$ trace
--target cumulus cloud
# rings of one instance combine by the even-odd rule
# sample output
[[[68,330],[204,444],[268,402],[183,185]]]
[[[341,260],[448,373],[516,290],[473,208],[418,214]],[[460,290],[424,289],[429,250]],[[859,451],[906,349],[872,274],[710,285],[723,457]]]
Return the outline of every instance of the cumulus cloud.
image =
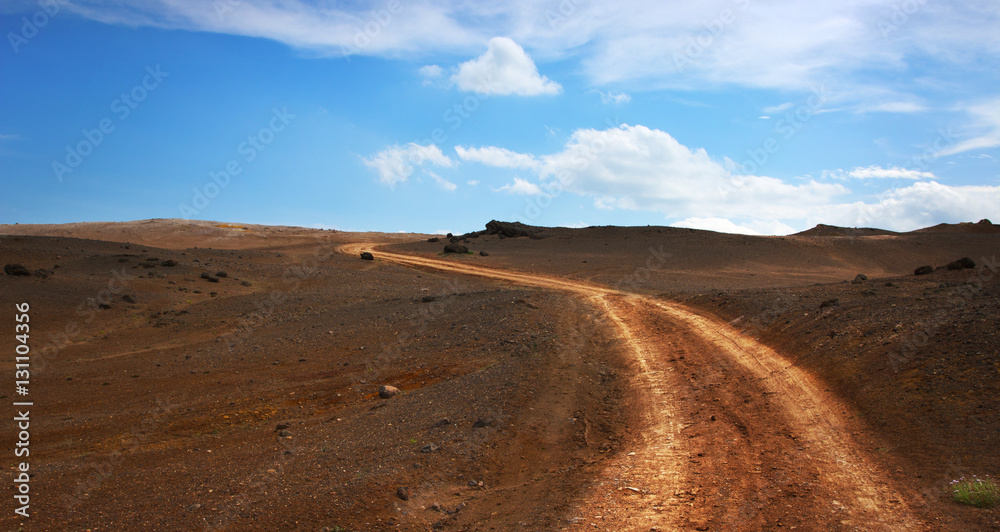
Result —
[[[818,210],[808,218],[812,223],[825,223],[856,227],[877,227],[900,231],[907,231],[946,222],[974,221],[984,218],[996,218],[1000,212],[1000,186],[949,186],[933,181],[915,183],[911,186],[885,191],[872,203],[858,202],[830,205]]]
[[[982,186],[951,187],[932,181],[919,181],[908,187],[892,189],[864,201],[844,201],[853,192],[842,183],[821,182],[810,179],[797,179],[791,182],[768,176],[736,175],[726,163],[714,160],[705,150],[688,148],[664,131],[641,126],[624,125],[604,130],[581,129],[574,132],[561,151],[546,155],[518,154],[494,147],[478,148],[475,156],[460,156],[465,160],[500,166],[526,168],[534,172],[537,182],[517,177],[513,182],[494,191],[529,195],[542,194],[551,188],[591,198],[596,209],[648,210],[660,213],[677,226],[750,234],[788,234],[821,222],[850,226],[875,226],[900,230],[910,230],[944,221],[962,221],[999,216],[1000,187]],[[869,166],[839,172],[843,178],[866,179],[933,179],[933,173],[894,167]],[[538,162],[536,167],[515,165],[513,155]]]
[[[760,212],[760,205],[769,205],[772,216],[797,218],[805,216],[811,206],[828,204],[832,197],[850,192],[841,185],[810,181],[799,184],[789,184],[772,177],[735,175],[721,163],[712,159],[704,149],[689,149],[666,132],[641,126],[624,125],[606,130],[583,129],[575,131],[561,152],[542,157],[543,164],[539,172],[539,178],[557,180],[568,191],[597,198],[599,206],[660,211],[673,218],[710,217],[714,214],[730,216],[752,216]]]
[[[477,162],[485,165],[504,168],[523,168],[528,169],[540,167],[540,161],[532,155],[518,153],[502,148],[492,146],[476,148],[467,148],[460,146],[456,146],[455,150],[459,158],[464,161]]]
[[[674,227],[699,229],[732,234],[763,235],[788,234],[795,232],[793,228],[780,222],[774,221],[761,221],[757,220],[746,223],[737,224],[728,219],[715,217],[707,218],[692,217],[670,224]]]
[[[560,93],[562,86],[540,75],[534,62],[519,44],[506,37],[495,37],[489,41],[487,50],[483,55],[461,64],[451,79],[461,90],[492,95],[516,95],[523,96],[552,95]]]
[[[405,182],[413,172],[415,167],[421,167],[427,164],[442,167],[450,167],[454,165],[453,161],[442,153],[438,147],[432,144],[428,145],[421,145],[411,142],[404,146],[391,146],[367,158],[362,158],[363,163],[378,174],[380,182],[392,188],[399,183]]]
[[[492,189],[496,192],[503,192],[520,195],[539,195],[543,194],[542,188],[535,184],[515,176],[513,183],[508,184],[498,188]]]

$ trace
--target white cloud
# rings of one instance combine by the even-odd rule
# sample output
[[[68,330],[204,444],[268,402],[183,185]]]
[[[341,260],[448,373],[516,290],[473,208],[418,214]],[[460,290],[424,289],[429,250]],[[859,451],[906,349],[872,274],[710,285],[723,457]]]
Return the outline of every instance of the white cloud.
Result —
[[[452,192],[456,190],[458,186],[453,183],[442,177],[436,173],[430,170],[425,169],[424,173],[431,177],[441,188],[447,191]]]
[[[573,58],[592,86],[638,82],[656,87],[694,89],[722,85],[802,91],[823,83],[839,94],[865,94],[861,89],[874,88],[883,94],[899,80],[912,81],[911,64],[919,64],[926,84],[958,78],[996,80],[982,65],[993,64],[1000,55],[1000,5],[995,2],[912,2],[915,10],[899,20],[899,2],[862,0],[818,0],[806,6],[795,0],[689,2],[685,3],[624,0],[617,2],[572,2],[573,13],[565,18],[552,5],[524,0],[496,3],[443,0],[386,4],[311,2],[304,0],[242,0],[238,2],[206,2],[202,0],[150,0],[142,3],[119,0],[75,0],[66,7],[81,16],[111,24],[204,31],[270,39],[323,56],[364,55],[395,58],[419,58],[437,54],[468,55],[496,34],[510,36],[502,46],[520,59],[519,75],[506,83],[532,94],[557,92],[559,86],[538,76],[531,61],[513,40],[533,50],[534,55],[548,59]],[[911,112],[917,108],[905,99],[886,99],[884,94],[874,100],[884,111]],[[471,62],[469,70],[499,69],[504,61],[486,56]],[[476,76],[467,81],[472,90],[478,87]]]
[[[605,130],[582,129],[575,131],[562,150],[553,154],[532,157],[541,163],[536,172],[539,184],[518,177],[510,184],[494,190],[522,194],[544,194],[546,190],[562,190],[593,199],[594,208],[656,211],[678,226],[751,234],[787,234],[821,223],[851,226],[872,226],[900,230],[910,230],[946,221],[973,221],[983,218],[1000,218],[1000,186],[946,186],[933,181],[919,181],[910,186],[890,190],[864,201],[845,202],[840,199],[853,193],[844,184],[802,179],[790,183],[774,177],[735,175],[725,163],[711,159],[705,150],[688,148],[663,131],[640,126],[622,126]],[[933,179],[933,173],[894,167],[884,169],[878,165],[826,173],[858,179]],[[502,149],[487,150],[481,153],[503,153]]]
[[[466,184],[470,186],[477,186],[480,182],[477,180],[469,180],[465,182],[467,183]]]
[[[972,138],[956,143],[942,151],[941,156],[951,155],[968,151],[980,149],[987,149],[1000,147],[1000,97],[994,99],[965,107],[966,113],[972,116],[973,125],[968,128],[967,134],[971,134]]]
[[[833,204],[818,210],[807,219],[813,224],[823,223],[855,227],[876,227],[900,231],[908,231],[945,222],[955,223],[986,218],[995,219],[1000,215],[1000,186],[947,186],[934,181],[916,183],[907,187],[889,190],[879,195],[874,203],[857,202],[845,204]]]
[[[824,172],[824,176],[839,179],[853,178],[858,179],[909,179],[916,180],[937,178],[933,172],[923,171],[898,167],[884,168],[877,165],[872,165],[867,167],[857,167],[850,171],[838,170]]]
[[[435,85],[436,84],[443,87],[447,87],[450,85],[450,81],[443,78],[445,71],[439,65],[426,65],[418,68],[418,74],[422,79],[422,85],[427,86]]]
[[[560,85],[539,74],[535,64],[520,45],[506,37],[495,37],[489,41],[487,50],[483,55],[459,65],[458,70],[451,78],[461,90],[492,95],[512,95],[529,96],[558,94],[563,89]]]
[[[426,65],[419,68],[418,72],[422,77],[434,79],[439,78],[444,75],[444,70],[440,66],[436,65]]]
[[[807,215],[811,206],[828,204],[831,198],[849,192],[843,185],[812,182],[792,185],[775,178],[760,176],[736,176],[721,163],[710,158],[704,149],[688,149],[666,132],[641,126],[623,126],[602,131],[587,129],[576,130],[562,152],[541,157],[543,164],[539,172],[540,178],[558,181],[568,191],[597,198],[597,206],[660,211],[674,218],[703,217],[748,217],[759,213],[762,205],[767,205],[775,218],[800,218]]]
[[[515,176],[514,182],[492,190],[496,192],[504,192],[512,194],[525,195],[540,195],[544,193],[538,185]]]
[[[406,181],[413,172],[415,166],[422,166],[428,164],[443,167],[450,167],[454,165],[453,161],[442,153],[438,147],[432,144],[424,146],[412,142],[404,146],[391,146],[367,158],[362,158],[363,163],[378,174],[380,182],[391,187]]]
[[[597,91],[600,93],[601,99],[604,104],[611,104],[616,105],[631,102],[631,97],[626,93],[618,91],[610,91],[606,93],[602,91]]]
[[[532,155],[528,154],[521,154],[502,148],[492,146],[476,148],[467,148],[460,146],[456,146],[455,150],[459,158],[465,161],[476,162],[490,166],[506,168],[520,168],[531,169],[540,167],[540,161]]]
[[[787,110],[793,107],[795,105],[791,102],[787,102],[774,106],[769,106],[762,109],[763,113],[768,114],[776,113]]]

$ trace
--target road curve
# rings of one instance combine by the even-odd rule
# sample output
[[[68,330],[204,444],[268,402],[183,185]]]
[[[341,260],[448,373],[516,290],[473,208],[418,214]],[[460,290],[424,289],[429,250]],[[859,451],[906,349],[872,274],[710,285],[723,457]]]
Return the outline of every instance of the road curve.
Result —
[[[361,251],[372,251],[379,260],[403,266],[483,277],[520,285],[572,293],[591,301],[618,333],[622,347],[633,362],[645,426],[635,448],[610,459],[605,478],[580,504],[580,516],[571,520],[570,530],[597,529],[612,530],[754,530],[788,525],[817,530],[927,530],[892,483],[852,436],[842,403],[812,377],[763,344],[742,335],[729,325],[672,302],[558,277],[489,268],[453,259],[440,259],[386,252],[373,243],[342,244],[338,251],[358,257]]]

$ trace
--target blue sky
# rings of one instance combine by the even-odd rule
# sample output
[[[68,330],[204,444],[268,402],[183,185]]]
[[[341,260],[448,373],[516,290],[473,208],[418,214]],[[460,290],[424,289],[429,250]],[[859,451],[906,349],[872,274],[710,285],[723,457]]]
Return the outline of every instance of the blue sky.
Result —
[[[491,4],[454,1],[313,2],[252,0],[12,1],[0,7],[0,177],[0,224],[183,218],[377,231],[470,232],[493,218],[542,225],[669,225],[745,233],[786,234],[821,223],[909,230],[938,223],[1000,219],[1000,5],[994,2],[898,1],[838,1],[590,2],[579,0]]]

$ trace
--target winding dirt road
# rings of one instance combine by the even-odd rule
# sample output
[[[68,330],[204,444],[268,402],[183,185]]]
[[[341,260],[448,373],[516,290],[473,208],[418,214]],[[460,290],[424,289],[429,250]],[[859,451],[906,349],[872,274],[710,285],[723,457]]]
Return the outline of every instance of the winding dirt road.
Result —
[[[572,280],[482,267],[456,260],[444,260],[379,251],[376,243],[342,245],[339,251],[356,256],[362,251],[373,251],[379,260],[404,266],[489,278],[525,286],[571,292],[591,302],[617,332],[626,355],[634,362],[635,374],[631,377],[645,421],[630,450],[608,459],[608,466],[570,518],[570,530],[756,530],[778,528],[809,530],[927,530],[907,504],[908,499],[869,458],[869,452],[856,436],[864,429],[851,420],[848,409],[820,383],[769,348],[743,335],[727,324],[699,314],[679,304]]]

